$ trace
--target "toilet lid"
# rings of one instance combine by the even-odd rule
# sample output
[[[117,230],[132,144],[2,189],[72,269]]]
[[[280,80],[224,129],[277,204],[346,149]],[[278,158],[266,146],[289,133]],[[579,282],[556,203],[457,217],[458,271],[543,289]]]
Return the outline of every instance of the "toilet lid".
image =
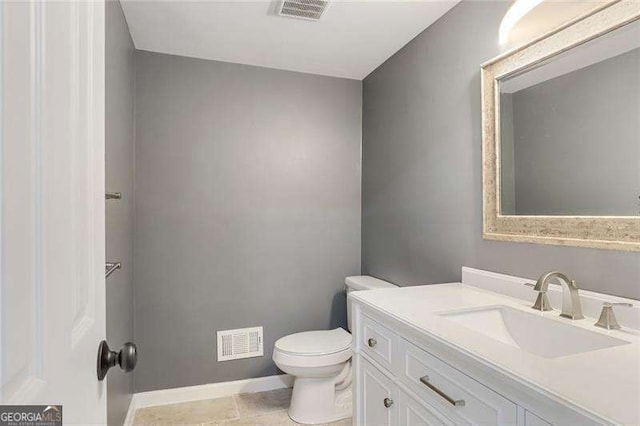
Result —
[[[341,328],[337,328],[333,330],[312,331],[297,333],[283,337],[276,341],[275,346],[278,350],[298,355],[324,355],[339,352],[350,348],[352,340],[352,335]]]

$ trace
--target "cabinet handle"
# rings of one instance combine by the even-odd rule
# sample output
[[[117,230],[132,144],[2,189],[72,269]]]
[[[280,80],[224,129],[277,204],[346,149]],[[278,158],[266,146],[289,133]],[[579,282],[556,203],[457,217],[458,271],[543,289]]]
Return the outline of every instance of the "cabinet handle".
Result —
[[[376,339],[372,338],[369,338],[367,341],[368,346],[372,348],[377,345],[377,343]]]
[[[430,376],[426,375],[419,378],[420,382],[422,383],[432,390],[444,399],[451,404],[456,407],[465,407],[465,400],[456,400],[452,398],[445,393],[429,382],[429,377]]]
[[[389,398],[385,398],[383,401],[384,405],[386,408],[390,408],[394,403],[394,400],[393,400]]]

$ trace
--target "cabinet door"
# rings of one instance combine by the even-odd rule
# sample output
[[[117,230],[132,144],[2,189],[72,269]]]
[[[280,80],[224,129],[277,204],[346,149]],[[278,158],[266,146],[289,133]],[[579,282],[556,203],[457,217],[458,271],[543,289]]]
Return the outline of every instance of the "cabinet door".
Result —
[[[446,418],[434,408],[425,404],[421,404],[404,392],[400,390],[399,395],[399,425],[406,426],[455,426],[454,422]]]
[[[360,357],[359,368],[360,391],[358,397],[358,408],[360,410],[359,424],[364,425],[387,426],[394,426],[398,424],[398,390],[396,385],[385,375],[370,363],[364,359]]]

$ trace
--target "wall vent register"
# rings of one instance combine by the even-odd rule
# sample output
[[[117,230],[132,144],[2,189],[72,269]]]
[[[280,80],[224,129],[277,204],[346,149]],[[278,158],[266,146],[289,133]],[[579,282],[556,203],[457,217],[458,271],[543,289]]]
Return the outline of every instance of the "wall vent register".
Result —
[[[264,355],[263,344],[263,327],[253,327],[251,328],[217,331],[217,355],[218,361],[223,361],[263,356]]]
[[[285,0],[280,3],[277,11],[278,15],[294,18],[310,20],[318,20],[321,18],[327,7],[329,2],[322,0]]]

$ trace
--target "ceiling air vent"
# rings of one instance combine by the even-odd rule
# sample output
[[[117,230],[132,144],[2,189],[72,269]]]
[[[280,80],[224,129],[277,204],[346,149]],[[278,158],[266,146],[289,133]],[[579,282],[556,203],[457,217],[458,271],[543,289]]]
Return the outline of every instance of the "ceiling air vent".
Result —
[[[326,9],[329,2],[321,0],[284,0],[278,9],[278,15],[309,20],[319,20]]]

